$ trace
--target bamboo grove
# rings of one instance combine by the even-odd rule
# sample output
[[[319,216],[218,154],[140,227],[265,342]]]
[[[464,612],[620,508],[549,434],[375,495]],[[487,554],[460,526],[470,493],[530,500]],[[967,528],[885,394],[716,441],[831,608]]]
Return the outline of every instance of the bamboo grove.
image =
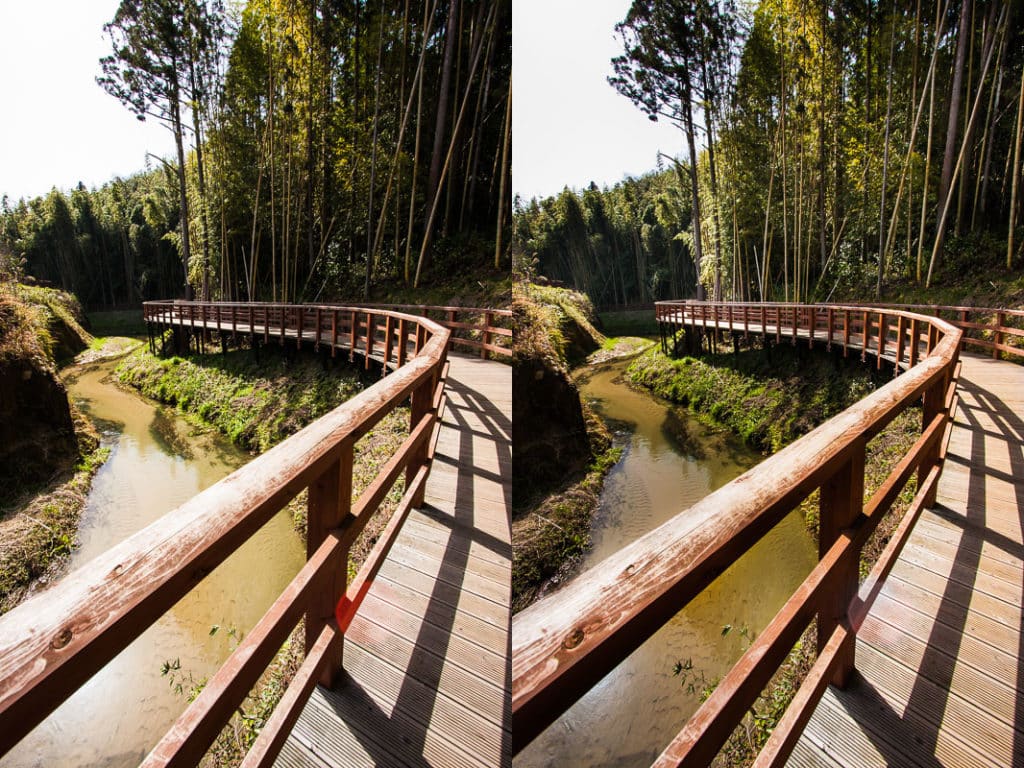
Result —
[[[0,212],[0,247],[30,274],[76,292],[87,306],[117,305],[160,296],[296,301],[367,295],[378,282],[424,285],[439,275],[510,269],[507,254],[510,222],[511,56],[511,2],[482,0],[252,0],[223,7],[221,0],[123,0],[105,31],[112,52],[97,65],[98,83],[141,119],[158,120],[176,135],[177,157],[146,159],[149,169],[90,191],[82,187],[16,203],[4,198]]]
[[[938,285],[965,269],[1019,269],[1021,262],[1021,145],[1024,102],[1024,4],[1017,0],[896,0],[766,0],[742,8],[727,0],[635,0],[616,32],[624,52],[614,60],[610,84],[655,120],[669,120],[680,127],[681,159],[658,157],[658,170],[607,189],[566,190],[550,199],[515,202],[515,236],[519,247],[543,274],[587,290],[598,305],[644,302],[668,296],[707,295],[721,298],[808,301],[844,294],[879,295],[893,282]]]

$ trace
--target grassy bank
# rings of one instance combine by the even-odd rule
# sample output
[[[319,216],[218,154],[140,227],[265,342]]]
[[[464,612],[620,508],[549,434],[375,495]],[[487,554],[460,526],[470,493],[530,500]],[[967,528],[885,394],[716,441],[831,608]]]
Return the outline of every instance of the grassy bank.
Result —
[[[616,311],[602,312],[598,314],[599,325],[603,333],[610,336],[656,336],[659,331],[653,308],[640,310]]]
[[[124,359],[117,369],[118,380],[157,401],[174,406],[192,423],[221,432],[238,445],[255,453],[265,451],[378,381],[380,372],[365,373],[360,367],[341,362],[330,368],[310,353],[294,354],[269,346],[262,349],[258,363],[250,350],[234,350],[225,355],[194,356],[159,359],[143,348]],[[204,764],[217,766],[238,765],[286,689],[303,658],[303,628],[301,623],[278,653],[275,660],[208,753]],[[353,501],[365,490],[408,435],[409,408],[399,406],[354,446]],[[364,561],[404,493],[404,481],[401,477],[351,549],[348,566],[350,579]],[[298,531],[304,536],[306,527],[306,492],[302,491],[288,506]],[[206,681],[191,682],[184,694],[194,697]]]
[[[610,434],[599,418],[587,407],[586,414],[595,458],[582,473],[571,477],[562,488],[526,506],[514,516],[513,527],[512,613],[518,612],[543,595],[547,587],[558,584],[573,572],[591,543],[591,524],[606,474],[620,458],[621,449],[612,447]]]
[[[762,349],[676,360],[665,357],[657,348],[638,358],[630,368],[631,381],[671,401],[687,406],[700,420],[730,430],[754,447],[768,453],[777,451],[884,384],[891,376],[891,371],[878,372],[854,359],[845,360],[837,353],[781,346],[772,348],[770,360]],[[750,765],[786,709],[815,658],[815,628],[812,623],[716,759],[715,766]],[[912,407],[901,414],[867,445],[865,461],[865,499],[869,498],[920,436],[921,409]],[[916,481],[912,478],[861,553],[860,579],[868,574],[916,493]],[[819,495],[816,491],[798,506],[810,531],[817,537],[819,518]],[[717,681],[703,681],[703,697],[711,694]]]
[[[880,376],[876,378],[859,360],[783,344],[771,347],[770,354],[760,349],[746,349],[737,354],[730,353],[672,359],[655,348],[638,358],[628,369],[631,381],[672,402],[685,406],[705,423],[729,429],[751,446],[765,452],[775,452],[860,399],[886,379]]]

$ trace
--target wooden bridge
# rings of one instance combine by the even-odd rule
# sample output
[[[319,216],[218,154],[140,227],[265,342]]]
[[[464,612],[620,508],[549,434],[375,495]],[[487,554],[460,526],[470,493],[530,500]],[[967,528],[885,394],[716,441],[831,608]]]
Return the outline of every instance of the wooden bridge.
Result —
[[[143,307],[152,345],[163,345],[165,328],[176,328],[179,343],[191,337],[201,349],[210,339],[247,336],[254,345],[272,340],[338,352],[381,364],[382,380],[55,585],[0,618],[0,755],[9,749],[84,682],[170,608],[299,492],[308,488],[307,563],[146,759],[145,765],[196,765],[301,619],[305,620],[306,658],[246,758],[244,765],[506,765],[510,763],[509,637],[510,571],[511,371],[488,355],[510,355],[510,311],[453,308],[152,302]],[[410,434],[357,500],[352,497],[353,445],[402,402],[410,402]],[[405,476],[403,497],[356,576],[348,582],[348,548],[401,476]],[[477,357],[448,353],[454,343],[471,348]]]
[[[880,368],[888,362],[899,376],[855,405],[516,616],[513,622],[513,747],[518,751],[652,634],[813,491],[820,491],[819,563],[657,760],[655,765],[709,765],[812,620],[817,620],[818,658],[756,761],[757,766],[988,765],[1024,765],[1024,682],[1021,678],[1024,498],[1024,367],[999,360],[1000,354],[1021,355],[1024,312],[967,308],[662,302],[655,307],[665,350],[695,349],[702,338],[760,336],[766,344],[788,342],[839,348]],[[898,414],[915,403],[923,403],[921,436],[869,499],[864,488],[864,446]],[[917,476],[915,497],[866,580],[858,584],[858,562],[862,546],[912,476]],[[962,355],[961,346],[982,349],[991,356]]]

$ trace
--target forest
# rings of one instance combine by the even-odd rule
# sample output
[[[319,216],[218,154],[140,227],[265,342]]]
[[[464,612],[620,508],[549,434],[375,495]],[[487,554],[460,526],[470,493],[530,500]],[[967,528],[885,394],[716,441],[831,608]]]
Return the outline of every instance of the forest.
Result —
[[[607,188],[566,189],[556,197],[514,201],[514,239],[530,270],[585,291],[597,306],[634,304],[672,297],[786,301],[822,301],[842,296],[879,297],[893,284],[935,287],[979,266],[992,275],[1021,265],[1021,145],[1024,104],[1024,5],[1018,0],[824,0],[818,3],[766,0],[748,5],[726,0],[635,0],[614,31],[623,53],[614,59],[609,84],[654,120],[667,120],[680,128],[680,158],[659,156],[657,169]]]
[[[509,272],[511,113],[511,2],[479,0],[305,0],[253,0],[225,5],[221,0],[124,0],[103,30],[111,52],[97,64],[97,83],[141,120],[157,120],[175,134],[176,158],[148,158],[146,170],[95,189],[57,190],[36,199],[0,200],[0,260],[39,280],[74,292],[88,308],[127,306],[149,298],[304,301],[369,295],[376,284],[419,286],[448,274]]]

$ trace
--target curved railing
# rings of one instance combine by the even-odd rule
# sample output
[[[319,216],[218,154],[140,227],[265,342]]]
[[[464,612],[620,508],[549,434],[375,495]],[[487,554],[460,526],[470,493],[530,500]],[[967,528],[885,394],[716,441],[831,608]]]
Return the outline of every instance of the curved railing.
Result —
[[[188,329],[249,334],[266,343],[273,339],[283,344],[288,340],[329,346],[332,351],[341,346],[364,356],[365,360],[376,359],[389,367],[403,364],[397,359],[403,347],[393,342],[407,337],[405,327],[410,316],[425,318],[449,330],[449,345],[463,347],[477,352],[485,359],[489,353],[499,357],[511,357],[511,310],[445,306],[365,304],[361,305],[206,302],[173,300],[144,302],[143,319],[150,324],[184,327]],[[388,321],[389,313],[404,313],[407,320],[395,319]]]
[[[814,618],[818,621],[818,658],[758,760],[758,765],[782,764],[829,681],[844,682],[853,668],[855,634],[922,509],[934,503],[955,396],[960,330],[944,320],[908,311],[860,307],[662,302],[655,307],[666,345],[679,327],[716,328],[860,349],[907,369],[903,374],[688,509],[579,576],[558,591],[522,611],[513,619],[513,748],[518,751],[673,616],[815,490],[820,491],[819,563],[660,757],[656,765],[708,765]],[[921,436],[869,500],[864,497],[865,445],[902,411],[923,398],[923,426]],[[914,499],[858,596],[859,550],[915,472],[919,481]]]
[[[881,308],[905,310],[926,313],[946,320],[963,331],[962,345],[990,352],[994,359],[998,359],[1001,353],[1024,361],[1024,310],[950,305],[872,304]]]
[[[511,358],[513,332],[511,326],[512,311],[508,309],[427,305],[401,304],[403,305],[389,305],[394,309],[427,317],[449,329],[452,333],[450,344],[479,352],[481,357],[486,357],[488,353],[505,358]]]
[[[301,491],[308,488],[307,562],[146,760],[146,765],[196,765],[300,620],[305,616],[306,658],[247,757],[245,766],[271,763],[316,682],[329,682],[340,670],[344,634],[412,507],[422,505],[443,406],[449,331],[433,321],[400,312],[376,308],[368,313],[366,337],[387,333],[380,354],[394,372],[168,514],[0,618],[0,755],[7,751],[81,685],[168,610]],[[357,500],[352,498],[353,445],[387,414],[407,399],[411,401],[410,434]],[[352,583],[347,583],[348,549],[401,475],[405,477],[404,495]],[[196,312],[197,306],[155,301],[144,306],[149,322],[170,321],[170,313]],[[334,339],[340,349],[357,342],[351,334]]]

